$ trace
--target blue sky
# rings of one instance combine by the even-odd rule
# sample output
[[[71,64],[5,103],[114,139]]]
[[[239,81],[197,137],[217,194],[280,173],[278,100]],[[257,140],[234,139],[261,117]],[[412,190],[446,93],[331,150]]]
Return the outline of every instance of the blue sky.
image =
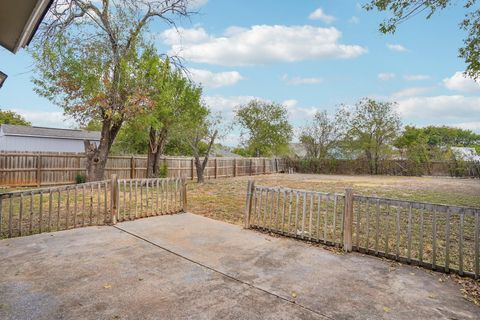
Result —
[[[396,102],[404,124],[425,125],[433,124],[458,126],[480,132],[480,85],[472,80],[464,78],[460,72],[466,68],[464,62],[457,55],[465,33],[457,27],[464,14],[462,6],[453,6],[427,21],[420,15],[401,26],[395,35],[383,35],[378,32],[378,25],[386,16],[376,12],[367,12],[361,8],[362,1],[343,1],[197,0],[200,13],[179,23],[180,35],[159,22],[152,24],[149,31],[151,38],[161,51],[183,56],[194,80],[204,84],[204,99],[214,110],[220,112],[228,121],[232,121],[232,111],[236,105],[246,102],[253,97],[283,103],[289,108],[291,123],[297,127],[304,126],[316,110],[334,110],[339,103],[350,104],[365,96]],[[16,56],[0,48],[0,69],[10,76],[0,92],[0,108],[17,110],[36,125],[63,127],[73,126],[72,122],[63,118],[61,109],[35,94],[30,80],[34,66],[27,52],[23,50]],[[238,141],[238,129],[234,131],[223,140],[231,146]]]

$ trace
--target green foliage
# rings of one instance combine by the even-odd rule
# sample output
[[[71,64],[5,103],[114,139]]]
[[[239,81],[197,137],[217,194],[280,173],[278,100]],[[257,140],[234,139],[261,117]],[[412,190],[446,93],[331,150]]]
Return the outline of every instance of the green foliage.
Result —
[[[251,156],[262,156],[283,155],[288,154],[289,146],[293,133],[292,127],[288,121],[288,113],[286,107],[282,105],[274,103],[270,103],[257,100],[251,100],[248,104],[238,107],[236,111],[236,119],[244,131],[242,133],[243,145],[247,152]]]
[[[316,113],[311,123],[302,129],[300,136],[300,141],[307,151],[307,157],[317,158],[322,159],[332,157],[334,153],[339,147],[344,134],[344,129],[342,125],[343,122],[339,118],[341,115],[337,113],[334,117],[328,115],[326,111]]]
[[[166,163],[162,163],[160,166],[159,174],[159,178],[167,178],[168,176],[168,165]]]
[[[140,66],[144,73],[146,93],[152,103],[151,108],[145,110],[127,123],[119,134],[118,140],[114,147],[115,151],[121,153],[140,153],[145,154],[154,149],[160,144],[160,132],[167,133],[166,141],[163,153],[177,155],[184,155],[191,154],[190,148],[177,137],[176,133],[206,117],[208,111],[201,101],[202,89],[184,76],[180,70],[172,68],[169,59],[164,59],[150,46],[143,54]]]
[[[386,158],[391,152],[390,146],[397,136],[401,125],[400,118],[395,109],[396,104],[389,102],[380,102],[368,98],[364,98],[355,104],[354,110],[352,111],[345,107],[339,111],[339,119],[343,119],[345,122],[346,133],[343,142],[343,147],[351,153],[362,152],[369,163],[370,171],[371,174],[378,174],[378,168],[379,160]]]
[[[446,160],[451,160],[451,154],[447,151],[452,147],[475,147],[480,141],[480,136],[469,130],[444,126],[430,126],[422,128],[418,128],[413,126],[406,126],[401,134],[395,142],[395,146],[401,150],[401,152],[405,152],[408,159],[415,162],[428,165],[430,161],[435,160],[439,161]]]
[[[24,117],[13,111],[0,109],[0,124],[7,124],[16,125],[31,126],[31,123],[27,121]]]
[[[369,10],[388,11],[392,16],[380,24],[379,30],[383,33],[394,33],[399,25],[411,17],[415,16],[419,13],[425,13],[427,19],[431,18],[433,15],[442,10],[457,3],[456,1],[450,0],[429,1],[417,0],[369,0],[371,1],[363,7]],[[464,59],[467,65],[466,73],[471,77],[475,79],[480,79],[480,8],[478,5],[480,1],[476,0],[464,0],[463,3],[466,12],[464,18],[459,25],[467,34],[463,41],[465,45],[459,51],[459,56]]]
[[[83,130],[92,131],[101,131],[102,127],[102,123],[100,120],[96,119],[91,119],[86,125],[81,127]]]
[[[249,151],[242,147],[237,147],[233,149],[232,152],[239,155],[243,157],[248,157],[250,156]]]
[[[77,173],[75,176],[75,180],[76,184],[81,184],[86,182],[86,177],[85,175],[81,173]]]

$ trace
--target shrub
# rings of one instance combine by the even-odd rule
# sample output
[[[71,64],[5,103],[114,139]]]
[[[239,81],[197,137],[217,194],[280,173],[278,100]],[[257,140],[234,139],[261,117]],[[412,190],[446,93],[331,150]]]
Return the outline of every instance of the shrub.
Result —
[[[160,166],[159,173],[159,178],[166,178],[168,175],[168,167],[166,163],[164,163]]]
[[[78,184],[85,183],[86,181],[86,176],[84,174],[78,173],[77,173],[75,177],[75,181],[77,185]]]

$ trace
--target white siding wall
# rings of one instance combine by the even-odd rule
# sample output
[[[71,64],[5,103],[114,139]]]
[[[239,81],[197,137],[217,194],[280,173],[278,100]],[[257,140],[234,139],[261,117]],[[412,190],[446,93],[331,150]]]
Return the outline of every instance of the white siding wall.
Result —
[[[84,144],[83,140],[74,140],[54,138],[34,137],[8,136],[0,136],[0,151],[20,151],[43,152],[84,152]]]

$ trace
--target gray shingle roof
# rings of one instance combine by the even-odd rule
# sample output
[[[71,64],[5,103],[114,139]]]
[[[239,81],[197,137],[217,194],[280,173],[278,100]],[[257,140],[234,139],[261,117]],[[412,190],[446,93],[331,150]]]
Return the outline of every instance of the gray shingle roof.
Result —
[[[65,139],[86,140],[100,140],[100,132],[96,131],[89,131],[77,129],[68,129],[52,128],[29,126],[12,125],[6,124],[1,124],[0,129],[5,135],[25,136],[40,137],[61,138]]]

